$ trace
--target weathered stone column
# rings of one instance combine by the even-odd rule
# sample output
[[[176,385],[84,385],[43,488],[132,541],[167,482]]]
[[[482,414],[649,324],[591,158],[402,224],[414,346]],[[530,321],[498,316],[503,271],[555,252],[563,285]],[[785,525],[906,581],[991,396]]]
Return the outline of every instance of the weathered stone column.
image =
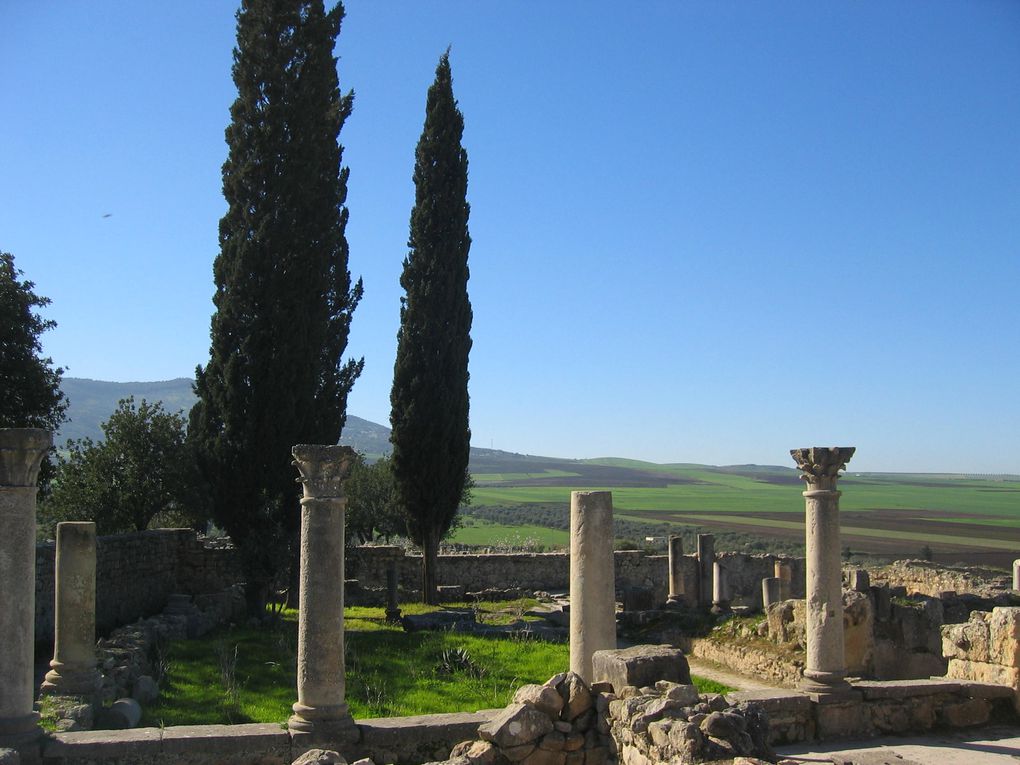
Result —
[[[845,671],[839,508],[839,492],[836,487],[839,474],[854,453],[854,447],[812,447],[791,450],[791,454],[802,471],[801,477],[807,482],[807,489],[803,494],[806,500],[806,545],[807,549],[806,616],[807,657],[802,688],[819,696],[845,693],[850,688],[844,679]]]
[[[570,670],[579,675],[590,685],[593,678],[592,656],[596,651],[616,648],[615,589],[613,542],[613,512],[611,492],[573,491],[571,495],[570,559]]]
[[[40,691],[46,693],[71,696],[94,696],[101,680],[96,665],[95,640],[96,592],[96,525],[91,522],[62,522],[57,524],[55,574],[55,621],[54,654]]]
[[[792,565],[788,562],[780,560],[776,560],[774,564],[774,576],[780,580],[780,595],[782,600],[786,600],[792,598]]]
[[[729,595],[727,589],[727,573],[718,560],[713,562],[713,578],[712,613],[718,615],[730,613]]]
[[[354,451],[348,446],[297,445],[292,448],[304,495],[301,500],[300,597],[298,640],[297,695],[289,725],[291,732],[312,734],[313,738],[334,741],[356,741],[358,733],[345,701],[344,636],[343,625],[344,539],[344,517],[346,502],[342,484],[349,474],[354,457]]]
[[[41,733],[38,723],[39,715],[33,710],[34,690],[33,670],[34,654],[36,510],[37,479],[40,463],[53,442],[50,433],[41,429],[12,429],[0,429],[0,748],[31,747]]]
[[[713,583],[713,568],[715,556],[714,549],[714,536],[710,534],[698,534],[697,539],[697,554],[699,565],[699,589],[698,600],[700,605],[705,606],[711,604],[714,592]]]
[[[767,577],[762,579],[763,610],[767,612],[770,606],[783,600],[782,593],[782,580],[777,577]]]
[[[1018,559],[1013,561],[1013,590],[1020,590],[1020,559]]]
[[[669,590],[668,601],[674,603],[683,600],[685,596],[681,565],[683,556],[683,536],[675,535],[668,538],[668,584]]]
[[[401,615],[401,611],[399,607],[398,586],[399,582],[398,573],[398,561],[395,559],[389,562],[386,572],[387,592],[387,603],[385,613],[385,617],[388,622],[399,622]]]

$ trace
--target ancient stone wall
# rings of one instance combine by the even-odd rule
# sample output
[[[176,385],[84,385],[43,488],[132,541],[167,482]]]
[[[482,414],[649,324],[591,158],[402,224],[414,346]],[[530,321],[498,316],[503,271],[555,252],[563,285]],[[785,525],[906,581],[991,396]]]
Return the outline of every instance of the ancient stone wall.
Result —
[[[970,593],[991,597],[1011,589],[1010,575],[1006,572],[975,567],[949,567],[922,560],[906,560],[868,570],[872,581],[877,584],[884,583],[893,588],[904,587],[908,595],[917,594],[938,597],[945,592]]]
[[[1020,711],[1020,607],[994,607],[991,612],[972,612],[968,621],[961,624],[953,624],[942,627],[941,636],[943,654],[948,660],[947,678],[999,684],[1012,687],[1016,693],[1015,704]]]
[[[219,592],[241,580],[235,549],[226,545],[208,546],[191,529],[165,529],[97,537],[96,553],[96,629],[101,635],[116,627],[161,611],[171,593],[199,594]],[[35,633],[37,642],[50,642],[54,628],[54,581],[55,545],[50,541],[36,546],[36,606]]]
[[[569,554],[565,552],[546,553],[468,554],[439,555],[439,583],[443,586],[464,588],[468,592],[512,589],[550,591],[566,591],[569,580]],[[385,586],[387,568],[395,563],[398,567],[399,585],[403,591],[417,591],[421,581],[421,556],[407,555],[398,547],[370,546],[357,548],[348,555],[347,577],[357,579],[362,588],[381,588]],[[642,551],[615,551],[616,595],[623,601],[628,590],[647,589],[653,607],[661,606],[668,597],[668,555],[647,555]],[[716,556],[727,573],[731,602],[760,608],[762,604],[761,579],[774,575],[775,556],[724,552]],[[685,593],[690,597],[698,593],[698,567],[695,555],[686,555],[681,558],[680,573]],[[792,597],[804,597],[804,558],[784,559],[793,566]]]

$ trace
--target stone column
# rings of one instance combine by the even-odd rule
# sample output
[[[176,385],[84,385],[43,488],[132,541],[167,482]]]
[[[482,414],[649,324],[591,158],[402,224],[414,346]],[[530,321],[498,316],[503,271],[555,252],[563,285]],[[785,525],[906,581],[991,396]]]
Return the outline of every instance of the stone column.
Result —
[[[348,446],[296,445],[292,450],[304,496],[301,500],[300,598],[298,639],[297,697],[288,726],[292,732],[310,734],[317,740],[327,738],[332,742],[357,740],[358,732],[345,701],[344,637],[343,624],[344,540],[344,518],[346,502],[342,484],[349,474],[354,457],[354,451]]]
[[[780,596],[783,601],[792,598],[792,564],[781,560],[776,560],[774,564],[774,576],[780,580]]]
[[[712,613],[718,615],[730,613],[729,595],[727,589],[727,573],[718,560],[713,563],[713,578]]]
[[[806,623],[807,653],[802,688],[819,696],[842,695],[850,689],[844,678],[845,672],[839,508],[839,492],[836,488],[839,473],[854,454],[854,447],[810,447],[790,451],[802,473],[801,477],[807,482],[807,490],[803,492],[806,502]]]
[[[92,697],[96,692],[101,681],[96,665],[95,640],[96,592],[96,525],[91,522],[62,522],[57,524],[55,574],[55,621],[54,652],[50,667],[41,686],[41,692],[59,695]]]
[[[33,665],[34,657],[36,508],[37,480],[40,463],[53,442],[50,433],[41,429],[12,429],[0,429],[0,748],[31,748],[42,732],[38,724],[39,715],[33,710],[34,692]]]
[[[385,612],[385,617],[388,622],[399,622],[401,617],[401,611],[399,607],[398,588],[399,581],[398,576],[398,561],[395,559],[389,562],[386,572],[387,594],[387,604]]]
[[[767,577],[762,579],[763,610],[767,612],[770,606],[783,600],[782,593],[782,580],[777,577]]]
[[[1013,590],[1020,590],[1020,559],[1018,559],[1013,561]]]
[[[682,574],[683,542],[682,536],[669,536],[668,545],[668,585],[669,589],[668,602],[675,603],[683,600],[685,594]]]
[[[592,656],[596,651],[616,648],[615,589],[613,542],[613,512],[611,492],[573,491],[571,495],[570,562],[570,670],[579,675],[590,685],[593,678]]]
[[[697,555],[699,563],[699,592],[698,596],[699,604],[706,606],[712,602],[713,594],[713,567],[715,555],[714,550],[714,536],[710,534],[698,534],[697,539]]]

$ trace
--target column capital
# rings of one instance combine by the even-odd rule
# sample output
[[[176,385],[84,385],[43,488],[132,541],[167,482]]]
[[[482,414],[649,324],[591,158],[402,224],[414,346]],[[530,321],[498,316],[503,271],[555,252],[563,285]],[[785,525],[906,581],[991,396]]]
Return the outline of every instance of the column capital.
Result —
[[[341,499],[345,497],[342,484],[349,475],[357,455],[351,446],[298,444],[292,447],[293,464],[298,470],[301,476],[295,480],[303,485],[304,499]]]
[[[34,487],[37,481],[39,469],[43,458],[52,445],[52,437],[49,431],[36,428],[0,428],[0,486],[15,487]]]
[[[809,490],[827,490],[834,491],[840,470],[844,468],[855,452],[855,447],[808,447],[806,448],[793,449],[789,452],[802,472],[800,477],[807,482]]]

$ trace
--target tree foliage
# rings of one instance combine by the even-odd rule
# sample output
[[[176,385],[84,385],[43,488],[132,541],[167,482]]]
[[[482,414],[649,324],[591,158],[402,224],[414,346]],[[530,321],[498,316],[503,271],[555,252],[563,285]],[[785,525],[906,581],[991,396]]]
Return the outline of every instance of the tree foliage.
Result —
[[[52,491],[41,507],[41,530],[49,537],[58,521],[95,521],[99,535],[147,529],[155,519],[163,525],[199,525],[204,518],[194,461],[186,442],[186,421],[182,415],[165,411],[161,403],[150,404],[144,400],[137,406],[131,397],[120,401],[116,410],[102,425],[104,439],[97,443],[88,438],[68,442],[66,455],[60,455]]]
[[[16,268],[13,254],[0,251],[0,390],[4,391],[0,399],[0,427],[42,428],[55,433],[66,418],[67,401],[59,386],[64,369],[52,367],[52,358],[43,357],[40,337],[46,331],[55,327],[55,321],[41,318],[36,310],[50,304],[50,299],[35,294],[33,281],[21,280],[23,272]]]
[[[409,536],[423,550],[423,597],[428,603],[436,600],[436,565],[439,543],[454,521],[466,481],[470,445],[468,375],[472,312],[467,290],[469,248],[467,186],[468,157],[462,146],[463,118],[453,94],[448,50],[440,59],[434,82],[428,91],[424,129],[417,146],[414,171],[415,200],[410,223],[409,252],[403,263],[401,318],[391,400],[392,461],[399,499],[407,514]]]
[[[390,458],[383,458],[369,465],[360,453],[343,488],[347,498],[345,521],[345,541],[348,547],[362,544],[382,538],[387,540],[394,536],[407,536],[405,517],[397,497]]]
[[[343,16],[342,4],[326,11],[321,0],[244,0],[238,14],[233,76],[238,91],[226,133],[229,155],[223,167],[223,191],[229,208],[220,223],[220,252],[214,263],[215,290],[209,363],[197,370],[195,388],[199,400],[192,411],[190,429],[204,477],[209,483],[214,517],[239,546],[247,577],[249,609],[258,614],[274,578],[293,560],[299,517],[290,448],[297,443],[336,444],[345,421],[347,396],[362,367],[362,361],[343,362],[352,314],[362,294],[361,282],[351,286],[345,233],[347,176],[337,135],[352,109],[353,94],[341,95],[333,51]]]

